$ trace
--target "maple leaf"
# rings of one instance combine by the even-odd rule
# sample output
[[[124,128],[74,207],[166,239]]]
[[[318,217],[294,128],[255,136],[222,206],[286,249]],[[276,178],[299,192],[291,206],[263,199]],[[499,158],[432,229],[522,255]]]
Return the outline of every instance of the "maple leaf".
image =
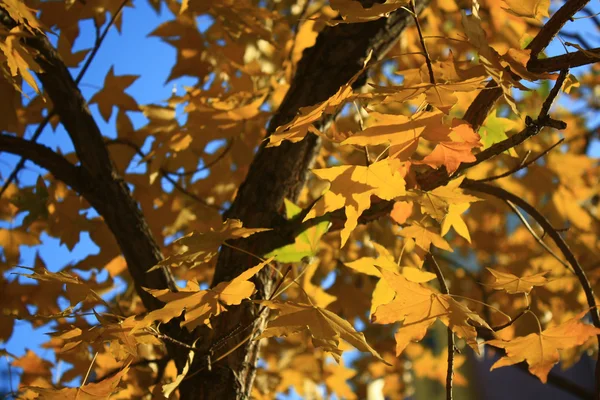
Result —
[[[43,267],[30,268],[21,266],[18,268],[26,269],[34,272],[30,274],[25,274],[19,273],[18,275],[24,276],[38,281],[52,284],[65,285],[65,295],[70,301],[72,307],[83,301],[88,300],[88,299],[108,307],[108,305],[92,288],[89,283],[80,279],[79,277],[66,272],[61,271],[56,273],[50,271]]]
[[[448,134],[449,130],[442,122],[443,115],[440,111],[429,112],[425,112],[415,115],[409,117],[401,115],[382,114],[377,112],[371,111],[369,114],[370,126],[358,133],[354,133],[342,142],[342,144],[351,144],[361,146],[368,146],[382,144],[389,144],[390,148],[389,153],[392,158],[398,158],[402,160],[407,160],[413,153],[416,149],[420,139],[423,136],[431,137],[436,131],[438,136],[440,130],[444,130],[444,134]]]
[[[327,221],[323,221],[306,229],[296,236],[293,244],[289,244],[274,250],[264,255],[266,257],[273,257],[278,261],[286,263],[298,262],[306,257],[310,257],[316,254],[321,237],[329,230],[331,223]],[[291,219],[300,214],[302,209],[287,199],[284,199],[284,204],[286,211],[286,215],[287,219]]]
[[[428,228],[416,222],[414,222],[409,226],[402,229],[399,234],[404,237],[413,238],[418,246],[424,251],[428,252],[431,244],[441,249],[452,252],[454,251],[450,246],[447,241],[443,239],[440,235],[434,232]]]
[[[482,200],[477,197],[472,195],[466,194],[460,186],[465,178],[461,177],[449,182],[447,185],[438,187],[431,191],[409,190],[406,197],[421,205],[421,213],[427,214],[435,218],[438,222],[442,222],[449,212],[451,204],[459,206],[464,204],[468,204]]]
[[[472,152],[473,147],[482,147],[479,135],[475,133],[470,125],[459,120],[455,120],[452,128],[448,136],[442,140],[438,141],[437,138],[433,138],[437,143],[433,151],[420,161],[415,161],[414,164],[425,164],[437,168],[443,165],[450,174],[454,173],[463,162],[472,162],[477,160]]]
[[[100,114],[108,122],[112,114],[113,106],[118,106],[120,110],[127,110],[138,111],[139,109],[136,101],[129,95],[125,93],[125,89],[132,85],[140,76],[134,75],[127,75],[115,76],[112,65],[106,76],[101,90],[90,99],[89,104],[97,103]]]
[[[312,125],[321,119],[324,114],[335,114],[340,106],[346,102],[351,101],[354,97],[352,86],[357,79],[362,75],[371,58],[370,53],[366,58],[363,64],[363,68],[359,71],[345,84],[340,87],[337,92],[325,101],[314,105],[300,108],[299,113],[293,120],[286,124],[279,126],[269,137],[269,142],[267,147],[274,147],[279,146],[285,140],[293,142],[297,142],[301,140],[310,132],[320,136],[322,134]]]
[[[367,166],[353,166],[347,165],[321,169],[312,169],[313,173],[320,178],[331,182],[331,186],[312,208],[306,217],[305,221],[341,208],[345,208],[346,222],[341,232],[342,248],[357,225],[358,219],[363,212],[370,207],[372,195],[385,200],[390,200],[405,194],[405,182],[400,172],[401,163],[397,160],[384,159]]]
[[[430,349],[426,349],[417,357],[413,357],[410,353],[409,356],[413,364],[413,370],[416,376],[420,378],[428,378],[438,382],[443,385],[446,385],[446,381],[448,365],[448,349],[444,348],[439,354],[435,355],[433,353]],[[466,377],[459,372],[459,368],[463,365],[466,360],[465,354],[454,354],[454,367],[453,384],[460,386],[467,386],[468,384]]]
[[[505,118],[496,117],[497,110],[495,110],[489,114],[479,131],[483,145],[484,150],[496,143],[498,143],[508,138],[506,132],[518,128],[518,122]],[[517,157],[516,151],[512,148],[507,151],[511,156]]]
[[[14,21],[18,22],[18,25],[25,25],[34,29],[42,31],[39,22],[35,16],[36,10],[30,8],[24,3],[18,0],[2,0],[2,6]]]
[[[117,360],[126,360],[132,357],[139,357],[138,345],[149,345],[160,346],[162,342],[156,338],[154,334],[145,330],[138,329],[139,322],[134,315],[114,323],[114,316],[104,316],[94,313],[100,324],[84,329],[74,327],[65,331],[54,332],[50,334],[55,341],[60,341],[60,347],[61,352],[68,352],[73,350],[80,346],[87,346],[89,343],[97,351],[105,351],[104,343],[108,343],[111,355]]]
[[[330,0],[330,5],[334,10],[338,10],[343,19],[347,23],[357,23],[375,20],[388,15],[392,12],[400,8],[409,4],[410,0],[395,0],[387,1],[383,4],[374,3],[369,8],[365,8],[359,3],[352,0]]]
[[[348,368],[341,364],[327,364],[325,367],[325,384],[328,390],[328,392],[337,394],[338,398],[351,400],[352,399],[356,399],[357,397],[347,381],[356,375],[357,371],[351,368]]]
[[[413,267],[402,267],[397,264],[392,254],[383,246],[375,242],[371,241],[371,245],[375,248],[378,254],[378,258],[367,257],[363,257],[355,261],[343,263],[348,267],[358,272],[378,277],[382,277],[381,272],[382,269],[392,272],[397,272],[402,274],[407,279],[413,282],[419,282],[417,283],[427,282],[435,278],[435,274]]]
[[[510,294],[524,293],[528,294],[532,290],[533,286],[544,286],[548,281],[545,277],[548,271],[532,275],[528,275],[521,277],[508,273],[502,272],[486,267],[486,268],[495,278],[495,282],[486,285],[498,290],[504,290]]]
[[[396,201],[390,214],[390,216],[394,221],[400,225],[405,223],[412,213],[413,209],[413,202]]]
[[[529,366],[529,371],[546,384],[548,374],[552,368],[559,360],[559,350],[568,349],[585,343],[591,336],[600,334],[600,329],[590,325],[582,323],[581,319],[588,311],[584,311],[573,318],[557,326],[545,330],[540,333],[534,333],[508,341],[502,340],[491,340],[486,342],[487,344],[505,349],[507,355],[498,360],[491,368],[492,370],[526,361]]]
[[[451,296],[437,293],[421,284],[411,282],[400,274],[382,270],[382,276],[396,293],[392,302],[379,306],[372,316],[372,322],[380,324],[387,324],[397,322],[403,322],[403,326],[399,328],[395,336],[396,342],[396,354],[400,355],[411,341],[419,341],[424,337],[429,327],[438,319],[447,326],[478,353],[478,347],[476,339],[477,335],[473,322],[485,327],[489,327],[487,323],[472,310],[460,303],[454,300]]]
[[[2,247],[3,254],[7,262],[11,264],[18,264],[19,260],[20,251],[19,247],[24,245],[29,246],[37,245],[41,243],[37,235],[35,235],[22,229],[8,229],[0,228],[0,244]]]
[[[210,320],[211,316],[217,316],[222,313],[228,311],[227,306],[240,304],[245,299],[249,298],[255,291],[255,284],[248,281],[265,266],[271,262],[271,258],[245,271],[231,281],[222,282],[213,288],[201,291],[198,284],[190,281],[186,289],[175,292],[168,290],[144,289],[155,297],[166,303],[164,307],[150,312],[137,326],[141,328],[155,321],[167,322],[179,316],[185,311],[185,318],[180,325],[191,331],[202,324],[211,327]]]
[[[395,262],[392,254],[384,247],[375,242],[371,241],[371,243],[378,253],[378,258],[364,257],[354,261],[343,264],[358,272],[382,278],[381,270],[401,273],[406,279],[412,282],[421,283],[427,282],[435,278],[435,274],[420,269],[415,267],[406,266],[402,267]],[[379,305],[386,304],[392,301],[395,292],[385,279],[380,279],[377,283],[373,292],[370,311],[372,315]]]
[[[351,83],[344,85],[332,96],[327,100],[321,103],[315,105],[300,108],[299,113],[293,120],[286,124],[279,126],[275,132],[269,136],[269,142],[268,147],[273,147],[278,146],[285,140],[292,142],[299,142],[310,132],[320,136],[320,132],[312,125],[317,122],[322,118],[323,114],[330,114],[335,113],[338,107],[344,102],[350,100],[353,94]]]
[[[32,386],[28,386],[27,388],[38,394],[42,395],[44,399],[55,400],[102,400],[110,398],[119,391],[119,383],[128,372],[130,361],[122,370],[111,376],[97,383],[90,383],[83,385],[78,388],[50,389]]]
[[[35,192],[22,190],[16,195],[11,198],[12,203],[19,208],[19,211],[27,211],[28,215],[24,219],[22,225],[25,228],[29,227],[33,222],[39,219],[48,219],[48,191],[45,183],[42,177],[40,175],[36,181]]]
[[[270,230],[263,228],[244,228],[241,221],[234,219],[229,219],[224,222],[219,231],[212,229],[208,232],[202,233],[194,232],[186,236],[175,241],[174,243],[183,247],[183,251],[177,254],[168,257],[152,268],[156,269],[162,266],[178,266],[184,263],[188,264],[192,267],[199,263],[205,263],[211,260],[218,252],[219,247],[227,240],[231,239],[244,238],[256,233]]]
[[[359,350],[365,352],[369,352],[380,360],[384,361],[381,357],[366,341],[363,334],[355,330],[350,323],[331,311],[310,304],[264,300],[256,301],[272,310],[277,310],[277,317],[268,323],[267,327],[259,338],[266,338],[277,336],[285,336],[308,329],[312,337],[313,344],[332,354],[335,359],[339,362],[342,351],[340,347],[340,339],[344,340]]]
[[[549,13],[550,0],[502,0],[509,7],[503,9],[510,13],[517,16],[538,19],[536,20],[541,20],[545,17],[549,17]]]
[[[458,205],[454,204],[450,204],[448,208],[448,212],[445,216],[442,222],[441,227],[441,235],[444,236],[449,232],[450,227],[453,227],[456,232],[470,243],[471,243],[471,240],[468,228],[467,226],[461,217],[462,213],[466,212],[469,207],[469,203],[465,203]]]
[[[11,77],[21,76],[34,91],[39,94],[40,92],[39,88],[35,79],[31,73],[31,71],[38,73],[43,71],[34,59],[27,49],[21,44],[20,37],[22,33],[22,27],[16,26],[10,30],[10,35],[7,36],[4,42],[0,42],[0,52],[4,55]],[[18,85],[14,87],[21,91]]]

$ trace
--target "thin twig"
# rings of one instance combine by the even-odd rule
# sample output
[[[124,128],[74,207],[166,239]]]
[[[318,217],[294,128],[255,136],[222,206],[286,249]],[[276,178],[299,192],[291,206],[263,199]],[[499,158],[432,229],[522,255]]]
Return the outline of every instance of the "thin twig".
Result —
[[[454,352],[455,344],[454,335],[452,329],[448,325],[447,332],[447,342],[448,358],[447,360],[448,366],[446,378],[446,400],[452,400],[452,391],[454,367]],[[426,262],[434,272],[437,278],[442,293],[446,295],[450,295],[447,284],[440,268],[432,254],[427,254]]]
[[[568,74],[569,70],[567,69],[562,69],[555,83],[547,97],[544,102],[538,116],[538,121],[548,117],[548,114],[551,107],[559,93],[566,78]]]
[[[98,354],[98,352],[97,351],[94,355],[94,356],[87,371],[85,376],[84,377],[80,386],[82,387],[82,386],[86,385],[87,381],[87,380],[92,369]]]
[[[547,154],[553,149],[564,141],[564,138],[561,138],[560,140],[542,152],[532,159],[528,160],[528,156],[530,152],[527,153],[518,166],[503,173],[498,175],[482,179],[476,180],[478,182],[488,182],[500,179],[511,175],[521,170],[526,168]]]
[[[573,272],[574,272],[570,267],[568,263],[563,260],[544,242],[542,237],[538,236],[526,219],[516,206],[509,200],[504,200],[507,204],[513,211],[517,216],[526,228],[539,244],[551,255],[560,263],[566,268]]]
[[[183,177],[193,175],[199,172],[209,169],[223,159],[231,149],[234,143],[234,138],[228,140],[226,148],[213,160],[210,162],[205,164],[201,167],[195,170],[179,172],[175,171],[169,171],[165,169],[165,172],[170,175],[174,175]]]
[[[171,172],[164,169],[165,168],[160,167],[159,170],[160,175],[170,183],[179,191],[192,199],[205,206],[211,208],[213,208],[219,211],[222,211],[221,207],[215,204],[208,203],[205,199],[203,199],[191,192],[186,189],[177,182],[174,178],[169,175]],[[108,146],[114,144],[118,144],[125,145],[135,150],[138,155],[143,158],[146,158],[147,155],[141,150],[141,148],[131,141],[127,139],[120,138],[110,140],[105,143]],[[151,160],[148,160],[147,163],[151,163]]]
[[[508,327],[512,325],[519,319],[528,312],[529,312],[529,306],[524,309],[518,314],[516,316],[506,323],[501,325],[492,327],[493,332],[497,332]]]
[[[429,73],[430,83],[435,86],[436,82],[435,81],[434,73],[431,60],[426,46],[424,40],[419,20],[418,21],[418,16],[415,10],[415,5],[414,0],[411,0],[410,5],[411,12],[413,16],[417,30],[421,46],[422,46],[423,52],[428,70]]]

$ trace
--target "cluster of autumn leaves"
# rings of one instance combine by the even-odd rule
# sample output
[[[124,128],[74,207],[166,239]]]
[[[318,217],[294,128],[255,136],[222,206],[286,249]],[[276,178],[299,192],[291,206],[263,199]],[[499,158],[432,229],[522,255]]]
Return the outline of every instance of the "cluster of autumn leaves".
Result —
[[[88,100],[108,123],[113,119],[118,139],[106,144],[117,167],[128,183],[166,257],[157,267],[169,267],[187,286],[179,291],[144,289],[166,305],[147,313],[132,288],[114,297],[111,291],[120,278],[134,286],[119,251],[102,220],[78,212],[90,207],[62,183],[45,176],[33,188],[11,185],[0,201],[0,215],[8,222],[27,211],[22,225],[0,230],[0,243],[3,247],[1,339],[10,339],[15,319],[26,319],[36,326],[54,320],[48,348],[70,367],[53,382],[52,364],[30,351],[20,358],[2,350],[23,373],[21,395],[107,397],[120,389],[122,398],[147,395],[170,398],[187,375],[166,357],[165,342],[188,349],[190,361],[199,356],[191,345],[178,344],[157,328],[176,318],[189,332],[243,302],[254,301],[269,315],[254,396],[267,399],[292,388],[304,397],[315,394],[319,385],[343,398],[363,397],[370,383],[382,378],[386,397],[401,398],[413,390],[406,373],[445,384],[448,350],[435,351],[422,344],[426,335],[437,338],[441,324],[476,352],[483,352],[480,339],[505,353],[492,368],[527,362],[529,371],[545,383],[551,367],[561,359],[568,366],[593,347],[600,329],[583,322],[588,309],[578,282],[555,251],[547,252],[524,224],[509,217],[501,202],[462,190],[463,176],[429,191],[418,188],[418,176],[431,169],[444,169],[451,175],[481,151],[510,137],[510,132],[525,127],[521,117],[538,113],[554,74],[528,72],[529,50],[523,50],[548,12],[548,1],[482,1],[469,4],[469,14],[454,0],[436,0],[420,16],[431,65],[425,63],[421,40],[415,28],[408,29],[386,59],[364,61],[371,74],[365,91],[351,89],[358,74],[326,101],[305,108],[268,138],[268,147],[301,140],[309,133],[319,135],[324,144],[298,203],[284,202],[287,220],[304,214],[304,222],[319,219],[290,243],[267,254],[248,254],[257,264],[233,279],[209,288],[218,249],[265,230],[245,228],[239,220],[221,221],[220,213],[232,201],[265,134],[266,123],[288,89],[298,60],[326,25],[372,21],[407,5],[394,1],[364,9],[352,0],[336,0],[329,3],[283,0],[261,9],[249,1],[164,1],[175,16],[151,33],[176,48],[177,59],[168,79],[195,75],[200,84],[161,104],[139,105],[126,91],[137,77],[109,71],[101,90]],[[586,118],[561,108],[554,115],[568,122],[569,129],[560,133],[547,129],[535,138],[467,171],[468,179],[492,178],[519,165],[527,153],[541,153],[563,136],[566,143],[520,173],[493,182],[538,207],[558,226],[570,226],[564,235],[588,273],[592,286],[598,289],[599,212],[591,200],[598,195],[598,167],[586,154]],[[40,70],[18,38],[28,29],[59,28],[58,50],[69,67],[79,64],[87,53],[74,54],[70,48],[79,34],[78,22],[92,18],[101,26],[118,8],[120,1],[28,2],[39,14],[19,2],[4,0],[0,4],[20,25],[0,40],[0,57],[6,77],[0,84],[11,95],[3,97],[1,129],[22,136],[27,126],[39,122],[49,107],[40,94],[25,104],[21,100],[20,78],[38,91],[33,73]],[[86,231],[101,251],[57,273],[46,270],[40,257],[29,273],[17,272],[38,283],[28,286],[5,274],[19,262],[20,245],[36,245],[45,231],[72,248]],[[468,106],[491,78],[501,87],[503,99],[478,131],[462,117]],[[562,90],[589,104],[599,75],[595,65],[590,73],[569,77]],[[276,290],[268,300],[253,300],[255,275],[265,271],[275,276]],[[362,224],[362,214],[385,201],[394,203],[389,217]],[[345,366],[342,356],[348,345],[370,355]],[[455,385],[469,383],[459,370],[467,357],[455,354]],[[194,18],[207,13],[214,23],[201,33]],[[547,80],[532,93],[507,67],[526,81]],[[142,112],[148,123],[135,130],[130,112]],[[330,231],[336,210],[345,216],[339,233]],[[169,176],[185,190],[164,190],[163,178]],[[212,363],[220,361],[232,349],[215,347]],[[175,117],[175,107],[183,107],[188,120],[181,124]],[[319,129],[321,119],[340,114],[330,127]],[[146,173],[127,172],[129,165],[146,164]],[[227,142],[215,153],[206,146],[215,141]],[[100,281],[93,268],[108,270],[109,277]],[[210,171],[207,177],[193,179],[194,170]],[[79,388],[66,387],[77,376],[82,380]],[[440,271],[429,270],[428,259],[439,264]],[[138,152],[148,140],[150,150],[141,157]],[[335,282],[326,288],[320,284],[331,277]],[[69,301],[69,307],[59,307],[62,297]],[[86,280],[80,271],[93,272]],[[32,314],[25,305],[38,307]],[[327,361],[330,354],[339,364]]]

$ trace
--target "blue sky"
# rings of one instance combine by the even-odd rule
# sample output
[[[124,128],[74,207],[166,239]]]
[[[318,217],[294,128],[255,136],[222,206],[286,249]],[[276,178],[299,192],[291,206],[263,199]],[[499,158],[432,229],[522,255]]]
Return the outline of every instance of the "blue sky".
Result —
[[[169,98],[174,90],[183,95],[183,87],[195,84],[197,79],[183,78],[164,84],[175,61],[175,50],[155,37],[146,36],[159,24],[173,18],[165,6],[160,14],[156,14],[146,1],[134,1],[135,8],[126,7],[123,12],[123,30],[120,35],[115,28],[111,29],[80,85],[83,94],[88,99],[101,88],[106,74],[112,65],[116,75],[131,74],[141,76],[127,91],[141,104],[156,103]],[[87,234],[82,234],[80,241],[71,252],[56,239],[43,235],[41,245],[33,247],[22,247],[22,265],[29,266],[33,265],[35,254],[39,255],[51,271],[57,271],[70,264],[85,258],[88,254],[97,252],[98,248],[91,242]],[[27,349],[34,349],[41,357],[53,358],[53,351],[41,349],[40,344],[48,339],[44,333],[51,329],[47,326],[32,331],[28,322],[17,321],[16,332],[5,347],[9,352],[18,356],[23,355]],[[64,130],[59,126],[54,133],[50,127],[46,128],[39,141],[64,153],[72,152],[73,148]],[[81,24],[81,34],[75,45],[74,51],[92,47],[95,38],[93,24],[89,21]],[[103,133],[108,136],[115,136],[115,112],[107,124],[100,116],[96,106],[92,104],[91,109]],[[32,184],[43,171],[31,163],[27,163],[25,168],[19,175],[21,183]],[[19,159],[11,155],[2,154],[0,165],[1,176],[6,177]],[[577,21],[578,32],[589,32],[597,41],[598,35],[590,21]],[[564,49],[556,39],[548,51],[549,55],[564,54]],[[142,113],[129,113],[136,128],[146,123]],[[591,152],[596,156],[600,154],[600,142],[595,139]],[[0,363],[0,374],[6,373],[8,367],[6,358],[1,358]],[[18,383],[17,371],[13,368],[12,384],[15,388]],[[211,20],[207,17],[200,21],[201,29],[205,29]],[[591,122],[592,125],[600,123],[600,118],[596,116]],[[31,135],[36,127],[30,127],[27,133]],[[72,69],[73,76],[79,73],[78,69]],[[0,385],[0,393],[8,387]],[[5,223],[0,223],[0,227],[10,227]]]

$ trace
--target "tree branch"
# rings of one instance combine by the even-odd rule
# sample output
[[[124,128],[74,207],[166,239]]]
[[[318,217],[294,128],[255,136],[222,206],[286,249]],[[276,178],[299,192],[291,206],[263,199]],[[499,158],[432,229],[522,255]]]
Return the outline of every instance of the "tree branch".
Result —
[[[84,193],[88,191],[84,171],[80,168],[72,164],[65,158],[48,147],[34,142],[17,137],[4,134],[0,134],[0,150],[9,153],[20,156],[25,160],[29,160],[52,173],[52,175],[80,193]]]
[[[552,72],[586,65],[600,61],[600,48],[594,48],[585,52],[579,51],[558,56],[551,57],[543,59],[531,59],[526,66],[529,71],[537,73],[548,72]],[[595,57],[590,53],[596,53]]]
[[[540,53],[547,47],[560,30],[578,11],[582,10],[589,1],[590,0],[568,0],[562,7],[555,12],[552,16],[544,25],[535,37],[526,48],[531,50],[531,58],[537,58]]]

